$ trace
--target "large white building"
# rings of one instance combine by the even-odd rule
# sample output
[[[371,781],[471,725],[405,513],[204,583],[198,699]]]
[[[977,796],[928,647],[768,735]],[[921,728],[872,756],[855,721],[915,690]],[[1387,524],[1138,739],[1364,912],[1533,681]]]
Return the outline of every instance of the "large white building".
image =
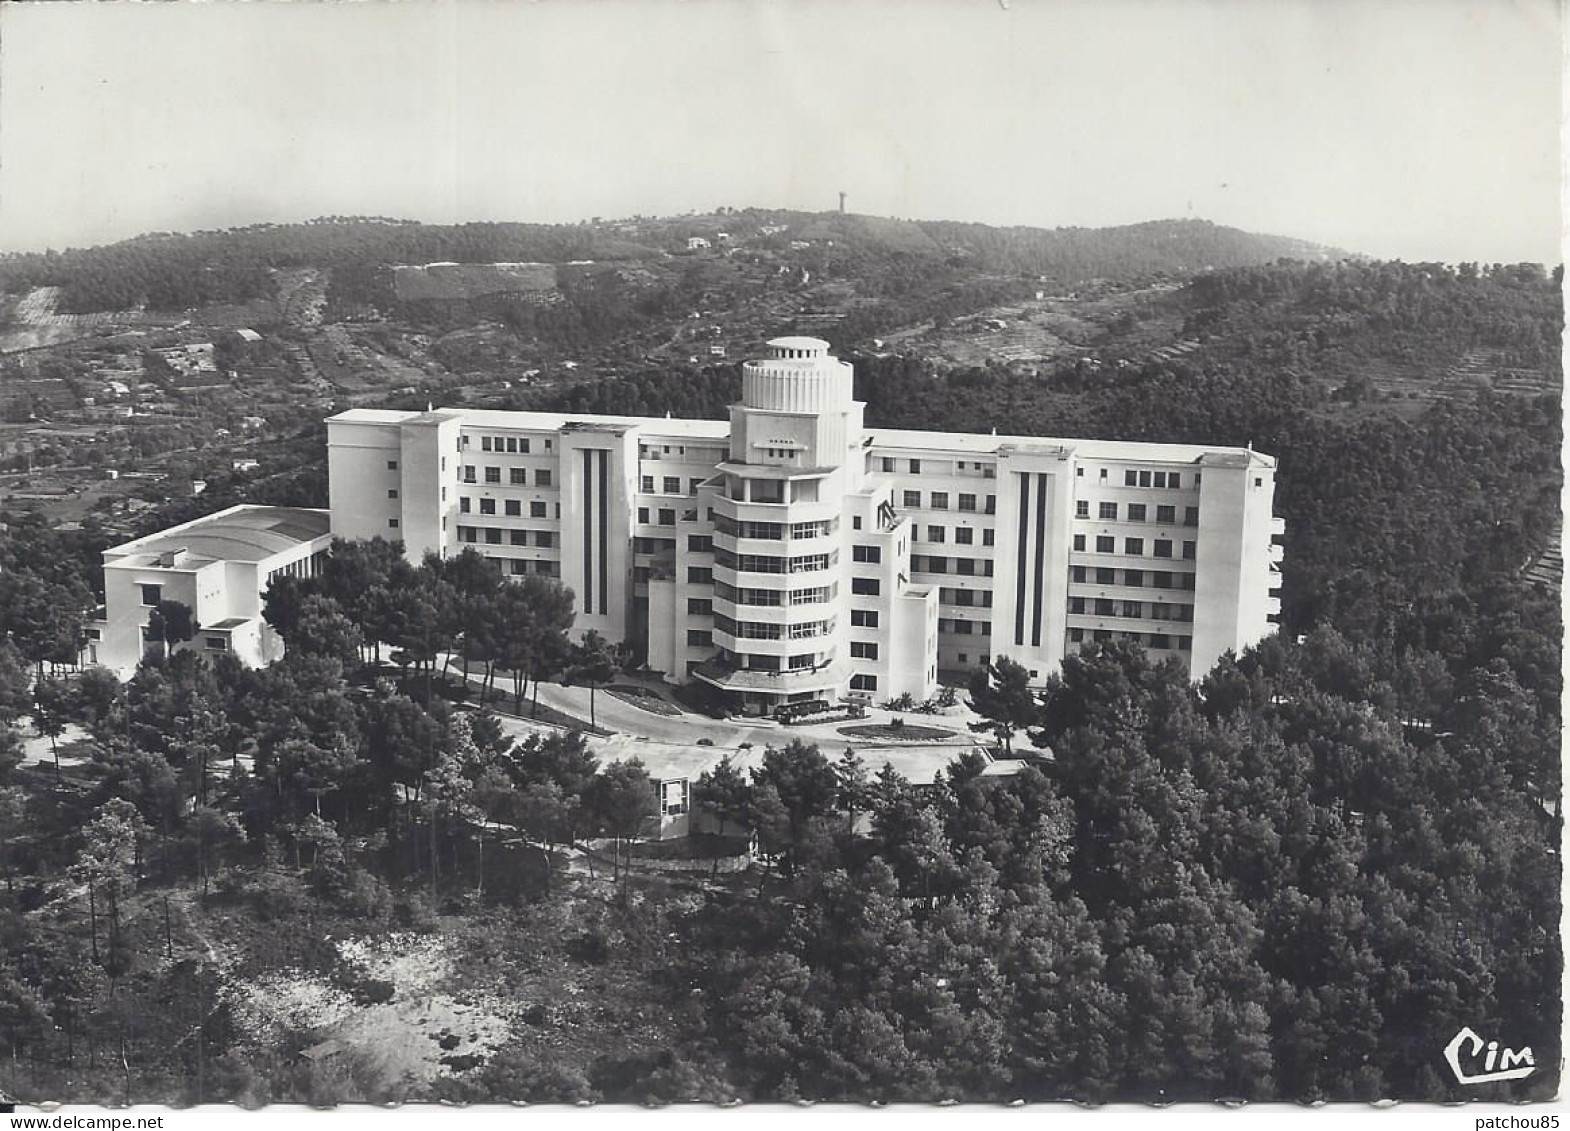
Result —
[[[576,595],[577,627],[631,643],[673,682],[696,677],[728,693],[735,706],[758,711],[793,700],[932,696],[941,674],[961,676],[1003,655],[1044,679],[1068,652],[1094,640],[1133,639],[1158,656],[1180,656],[1197,678],[1228,650],[1240,650],[1272,632],[1279,606],[1282,521],[1271,514],[1276,460],[1248,449],[867,428],[852,393],[852,371],[815,338],[771,340],[766,358],[744,364],[742,397],[727,422],[460,409],[419,412],[355,409],[328,419],[332,533],[344,537],[401,539],[411,559],[474,547],[514,575],[537,572],[560,578]]]
[[[103,618],[89,623],[84,659],[128,677],[145,655],[165,653],[167,647],[153,625],[153,612],[162,602],[179,602],[191,609],[197,629],[190,642],[176,645],[212,653],[231,652],[247,665],[260,666],[282,657],[283,643],[262,616],[264,594],[274,578],[283,575],[307,577],[318,573],[330,547],[329,511],[240,505],[104,551],[105,609]]]

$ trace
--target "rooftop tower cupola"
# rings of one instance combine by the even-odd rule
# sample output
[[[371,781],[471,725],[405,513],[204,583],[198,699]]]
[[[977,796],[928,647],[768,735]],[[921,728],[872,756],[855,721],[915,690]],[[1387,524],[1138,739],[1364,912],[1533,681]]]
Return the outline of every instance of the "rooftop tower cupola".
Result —
[[[828,342],[810,337],[780,337],[767,342],[767,355],[764,359],[746,362],[743,367],[743,404],[746,408],[772,412],[811,413],[845,411],[852,402],[852,365],[830,356]]]

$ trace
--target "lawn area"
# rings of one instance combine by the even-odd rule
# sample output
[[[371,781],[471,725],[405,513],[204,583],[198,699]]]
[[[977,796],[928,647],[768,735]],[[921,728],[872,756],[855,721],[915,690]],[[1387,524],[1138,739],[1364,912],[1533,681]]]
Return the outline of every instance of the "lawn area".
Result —
[[[957,732],[941,728],[897,723],[891,724],[863,724],[838,728],[838,733],[849,737],[853,737],[897,741],[934,741],[953,738]]]

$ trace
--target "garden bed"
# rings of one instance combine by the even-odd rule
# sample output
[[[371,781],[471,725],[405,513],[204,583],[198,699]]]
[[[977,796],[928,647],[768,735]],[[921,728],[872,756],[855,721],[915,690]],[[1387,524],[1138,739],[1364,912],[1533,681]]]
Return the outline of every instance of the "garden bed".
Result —
[[[610,685],[602,688],[603,691],[622,701],[653,714],[665,716],[679,716],[683,711],[656,693],[642,687],[625,685]]]
[[[905,724],[901,725],[889,724],[865,724],[838,728],[838,733],[850,737],[897,741],[936,741],[955,737],[956,732],[941,728]]]

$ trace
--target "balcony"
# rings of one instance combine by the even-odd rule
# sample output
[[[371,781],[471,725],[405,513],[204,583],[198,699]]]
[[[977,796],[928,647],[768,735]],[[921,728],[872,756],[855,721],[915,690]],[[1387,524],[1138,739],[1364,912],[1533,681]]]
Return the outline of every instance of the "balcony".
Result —
[[[842,686],[849,678],[849,665],[836,659],[825,662],[816,668],[793,671],[766,671],[738,668],[734,662],[715,657],[702,663],[693,670],[693,676],[722,690],[785,693]]]
[[[1285,532],[1285,523],[1284,519],[1280,517],[1272,516],[1269,527],[1272,538],[1279,538],[1284,536]]]

